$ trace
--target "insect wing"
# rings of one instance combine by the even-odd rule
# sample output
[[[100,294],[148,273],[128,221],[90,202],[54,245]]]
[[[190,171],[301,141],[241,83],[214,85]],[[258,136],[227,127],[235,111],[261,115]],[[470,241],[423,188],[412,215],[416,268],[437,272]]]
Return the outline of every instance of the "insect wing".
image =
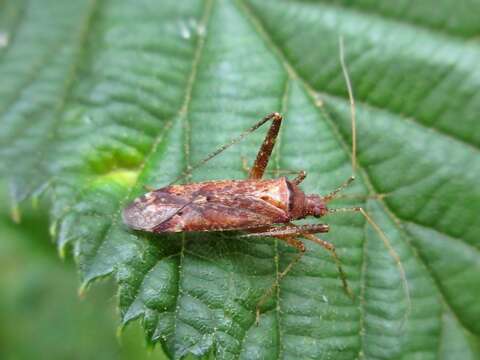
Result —
[[[189,204],[189,200],[179,196],[170,194],[160,190],[147,193],[146,194],[137,198],[124,209],[122,215],[124,223],[135,230],[152,231],[159,225],[170,219]]]
[[[252,198],[236,197],[234,198],[228,197],[212,197],[207,199],[204,197],[199,197],[162,223],[155,227],[154,232],[204,231],[239,230],[259,227],[278,222],[283,222],[287,220],[286,214],[258,199]]]
[[[289,194],[285,180],[281,179],[276,180],[250,181],[234,181],[228,180],[168,186],[148,193],[138,198],[125,208],[123,215],[124,222],[133,229],[154,232],[208,231],[248,229],[288,221],[288,204]]]

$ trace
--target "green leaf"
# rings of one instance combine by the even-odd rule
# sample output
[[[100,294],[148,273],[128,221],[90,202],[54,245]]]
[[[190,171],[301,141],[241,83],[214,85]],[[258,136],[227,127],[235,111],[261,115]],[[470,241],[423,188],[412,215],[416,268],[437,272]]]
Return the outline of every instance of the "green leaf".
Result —
[[[0,287],[2,291],[0,298],[0,341],[1,345],[0,354],[1,359],[36,359],[41,354],[48,354],[48,359],[90,359],[100,357],[107,360],[122,359],[131,359],[166,360],[159,346],[153,351],[145,347],[140,323],[130,328],[119,337],[112,329],[116,327],[117,318],[115,303],[112,299],[112,282],[98,284],[89,294],[88,298],[79,298],[76,293],[77,282],[74,264],[70,261],[61,261],[56,255],[46,225],[48,219],[45,212],[34,210],[28,205],[22,207],[22,224],[13,224],[9,218],[6,195],[0,191],[0,231],[2,238],[0,244]],[[28,346],[25,346],[25,339],[29,339]]]
[[[211,354],[219,358],[452,359],[480,359],[480,247],[478,241],[480,233],[480,129],[477,118],[480,113],[480,48],[478,44],[480,2],[470,2],[468,7],[429,0],[420,2],[259,0],[152,1],[4,1],[0,3],[0,32],[5,40],[0,51],[0,149],[2,174],[7,174],[14,203],[43,194],[51,201],[51,228],[62,254],[71,248],[77,262],[83,290],[95,279],[113,274],[119,285],[119,302],[122,324],[141,317],[150,342],[160,342],[171,358]],[[356,300],[345,295],[334,261],[324,249],[306,241],[307,252],[263,306],[259,326],[255,326],[255,308],[260,298],[297,254],[285,244],[271,239],[246,240],[226,233],[157,235],[134,233],[122,224],[120,213],[127,202],[144,192],[143,185],[162,187],[177,177],[182,171],[271,111],[281,111],[286,118],[273,158],[272,169],[306,170],[309,175],[301,187],[308,193],[327,194],[351,175],[351,138],[349,105],[338,53],[339,36],[344,37],[347,63],[357,103],[358,179],[345,193],[361,196],[338,201],[337,206],[363,205],[387,236],[406,273],[405,281],[392,253],[360,215],[348,214],[325,217],[332,230],[322,238],[335,244]],[[252,161],[264,135],[259,131],[193,173],[193,180],[243,178],[242,155]],[[406,282],[410,295],[410,308],[403,287]]]

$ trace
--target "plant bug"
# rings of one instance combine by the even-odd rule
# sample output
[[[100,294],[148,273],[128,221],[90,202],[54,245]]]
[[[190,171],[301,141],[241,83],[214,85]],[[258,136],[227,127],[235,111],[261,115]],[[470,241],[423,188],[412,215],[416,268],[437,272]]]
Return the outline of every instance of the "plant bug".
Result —
[[[299,238],[307,239],[321,246],[330,252],[337,266],[343,286],[348,295],[353,297],[340,261],[333,244],[319,238],[315,234],[329,232],[329,226],[325,224],[295,225],[292,221],[309,217],[319,218],[328,214],[340,212],[359,212],[373,228],[383,241],[390,255],[395,261],[401,275],[408,305],[407,315],[410,308],[410,298],[404,269],[399,257],[391,245],[387,237],[366,211],[362,207],[340,208],[329,208],[328,203],[336,198],[339,193],[354,181],[355,175],[351,176],[339,187],[327,195],[305,194],[299,186],[306,177],[306,171],[300,171],[292,181],[284,177],[273,179],[263,179],[283,118],[279,113],[275,112],[266,116],[230,142],[217,149],[200,162],[191,167],[171,184],[165,187],[150,191],[136,199],[123,210],[123,222],[133,229],[156,233],[183,232],[240,231],[247,232],[243,237],[273,237],[285,242],[299,251],[298,255],[279,275],[276,282],[261,298],[257,305],[257,324],[259,317],[259,308],[282,279],[300,259],[305,252],[305,246]],[[178,185],[173,184],[188,175],[194,170],[259,128],[267,122],[271,122],[268,132],[258,152],[256,159],[245,180],[218,180]],[[350,103],[352,134],[352,175],[356,170],[356,121],[354,97],[344,58],[343,42],[340,38],[340,60],[347,87]]]

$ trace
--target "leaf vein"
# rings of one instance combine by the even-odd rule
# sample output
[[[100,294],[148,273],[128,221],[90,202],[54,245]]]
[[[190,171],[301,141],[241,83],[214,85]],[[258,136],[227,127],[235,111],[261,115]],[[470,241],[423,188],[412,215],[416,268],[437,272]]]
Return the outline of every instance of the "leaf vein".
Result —
[[[184,146],[186,159],[187,169],[189,166],[189,149],[190,133],[189,114],[188,114],[192,93],[196,78],[197,72],[207,35],[198,37],[190,74],[187,82],[184,100],[178,114],[181,118],[184,117],[186,129],[186,137]],[[177,330],[180,306],[179,299],[182,292],[182,277],[185,258],[185,247],[186,237],[184,233],[182,235],[181,252],[180,263],[178,269],[178,284],[174,317],[174,324],[173,337],[177,338]],[[208,29],[209,21],[213,5],[213,0],[204,0],[205,4],[201,21],[202,26],[206,29],[206,34],[208,34]],[[176,352],[173,356],[177,357]]]
[[[269,35],[264,26],[246,2],[242,0],[241,5],[245,9],[245,13],[252,22],[259,33],[265,40],[272,51],[274,53],[279,57],[287,72],[294,79],[299,78],[311,94],[323,94],[312,87],[311,82],[307,79],[298,73],[294,66],[290,62],[288,58],[278,45],[274,42],[273,38]],[[477,152],[480,151],[480,146],[478,146],[474,143],[470,143],[463,139],[447,132],[439,128],[431,127],[425,125],[414,118],[406,116],[403,114],[390,109],[382,109],[382,111],[387,112],[401,118],[415,123],[420,126],[430,129],[445,136],[462,143],[476,150]],[[378,109],[376,106],[365,100],[356,99],[356,103],[364,107],[372,109]],[[332,94],[327,95],[338,98],[339,96]],[[346,102],[347,98],[342,97]],[[472,98],[476,95],[472,93]]]

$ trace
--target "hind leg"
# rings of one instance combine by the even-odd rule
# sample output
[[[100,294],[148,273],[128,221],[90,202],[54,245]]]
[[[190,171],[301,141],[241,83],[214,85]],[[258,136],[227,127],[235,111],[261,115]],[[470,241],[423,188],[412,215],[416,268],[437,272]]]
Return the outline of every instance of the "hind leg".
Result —
[[[277,278],[273,285],[262,296],[257,304],[256,313],[256,322],[258,323],[260,312],[260,308],[271,295],[278,285],[281,279],[284,278],[293,267],[301,258],[305,252],[304,244],[297,237],[302,237],[318,244],[330,252],[335,262],[340,275],[343,287],[347,294],[352,298],[354,297],[353,293],[348,284],[346,276],[336,251],[334,245],[313,235],[317,233],[329,232],[329,226],[324,224],[302,225],[298,226],[289,222],[287,225],[262,229],[261,231],[248,234],[242,237],[264,237],[268,236],[276,238],[286,242],[299,250],[299,254],[292,260],[282,272],[278,273]]]
[[[284,278],[293,267],[301,258],[305,253],[305,247],[303,243],[295,237],[285,236],[276,236],[274,237],[285,242],[289,245],[296,248],[299,252],[295,257],[282,272],[278,272],[275,280],[271,287],[265,292],[257,303],[256,308],[256,318],[255,322],[258,326],[260,317],[260,309],[275,290],[279,285],[279,283],[283,277]]]
[[[263,176],[273,150],[280,128],[283,118],[279,113],[272,113],[271,116],[272,123],[266,136],[257,154],[254,164],[250,170],[248,178],[251,179],[261,179]]]

